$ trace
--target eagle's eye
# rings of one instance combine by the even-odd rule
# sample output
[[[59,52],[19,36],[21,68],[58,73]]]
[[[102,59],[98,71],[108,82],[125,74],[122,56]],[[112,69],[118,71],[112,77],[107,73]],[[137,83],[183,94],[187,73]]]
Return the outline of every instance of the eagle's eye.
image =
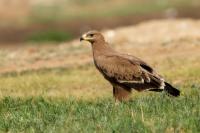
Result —
[[[94,34],[90,34],[87,36],[92,37],[94,36]]]

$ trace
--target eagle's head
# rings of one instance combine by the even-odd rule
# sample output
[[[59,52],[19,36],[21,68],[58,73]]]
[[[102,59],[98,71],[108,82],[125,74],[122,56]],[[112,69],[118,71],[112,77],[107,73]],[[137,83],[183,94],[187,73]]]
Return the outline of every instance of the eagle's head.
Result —
[[[88,41],[92,44],[96,42],[104,41],[104,39],[103,35],[99,32],[95,30],[91,31],[90,31],[86,33],[81,36],[80,41],[84,41],[82,40],[87,41]]]

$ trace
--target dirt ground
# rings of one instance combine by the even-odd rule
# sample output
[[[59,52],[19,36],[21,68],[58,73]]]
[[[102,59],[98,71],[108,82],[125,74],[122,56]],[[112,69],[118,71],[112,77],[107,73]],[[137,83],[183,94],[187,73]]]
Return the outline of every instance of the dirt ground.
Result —
[[[138,24],[138,25],[119,28],[103,31],[102,32],[105,36],[107,41],[111,43],[114,48],[122,52],[131,54],[139,57],[143,59],[150,64],[161,69],[164,67],[166,68],[173,69],[173,64],[176,64],[177,67],[183,67],[184,65],[195,66],[200,66],[200,26],[200,20],[181,19],[177,20],[158,20],[150,21]],[[86,42],[80,43],[78,38],[72,41],[55,45],[43,45],[27,44],[20,47],[16,47],[4,48],[0,49],[0,73],[4,73],[16,71],[19,72],[27,70],[46,68],[65,67],[74,67],[81,66],[92,63],[92,57],[90,45]],[[164,62],[170,62],[168,66],[160,66]]]

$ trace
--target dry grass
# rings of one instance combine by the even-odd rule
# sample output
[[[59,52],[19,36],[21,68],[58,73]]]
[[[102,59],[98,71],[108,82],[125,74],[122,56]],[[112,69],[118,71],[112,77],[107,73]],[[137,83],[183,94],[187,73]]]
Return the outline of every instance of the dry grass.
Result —
[[[88,99],[89,98],[95,98],[108,95],[110,93],[111,96],[111,91],[110,86],[99,76],[101,75],[97,75],[95,70],[88,66],[88,67],[81,68],[67,69],[61,68],[51,69],[45,70],[45,69],[38,71],[29,71],[22,73],[17,73],[7,74],[0,77],[1,90],[0,97],[2,98],[7,96],[16,97],[32,97],[39,96],[48,97],[61,98],[72,97]]]

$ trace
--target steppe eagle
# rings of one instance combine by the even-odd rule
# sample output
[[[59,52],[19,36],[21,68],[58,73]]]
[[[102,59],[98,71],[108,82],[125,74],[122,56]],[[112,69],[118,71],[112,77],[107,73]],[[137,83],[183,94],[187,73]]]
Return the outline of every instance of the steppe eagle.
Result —
[[[105,40],[103,35],[100,32],[96,31],[90,31],[84,34],[83,34],[79,41],[83,41],[82,40],[88,41],[91,43],[92,47],[94,63],[96,67],[104,77],[107,80],[112,84],[113,88],[113,94],[116,100],[122,101],[123,100],[128,100],[129,96],[131,93],[132,89],[139,91],[147,90],[152,91],[156,91],[158,92],[165,91],[169,94],[176,97],[180,95],[180,91],[168,83],[158,74],[157,74],[155,70],[145,62],[138,58],[134,56],[120,53],[112,49],[109,45]]]

